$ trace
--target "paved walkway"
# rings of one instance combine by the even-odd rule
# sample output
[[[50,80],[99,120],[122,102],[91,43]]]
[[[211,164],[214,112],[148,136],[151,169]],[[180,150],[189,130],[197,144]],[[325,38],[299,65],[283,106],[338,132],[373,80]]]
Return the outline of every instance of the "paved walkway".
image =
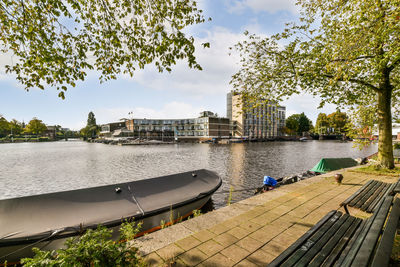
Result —
[[[380,176],[356,173],[349,170],[340,172],[344,175],[343,183],[339,186],[334,182],[333,173],[318,176],[289,185],[239,202],[234,204],[189,220],[135,240],[141,251],[151,266],[264,266],[288,247],[318,221],[331,210],[338,209],[340,203],[356,191],[368,180],[375,179],[387,182],[395,182],[398,178],[391,176]],[[364,218],[369,215],[358,210],[349,208],[350,214]]]

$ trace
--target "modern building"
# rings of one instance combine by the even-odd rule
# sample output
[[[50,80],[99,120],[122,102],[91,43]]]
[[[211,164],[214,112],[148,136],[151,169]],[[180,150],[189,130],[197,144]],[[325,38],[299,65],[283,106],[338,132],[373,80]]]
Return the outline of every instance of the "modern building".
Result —
[[[227,93],[227,116],[231,123],[231,137],[237,137],[253,139],[266,139],[284,135],[283,134],[282,130],[285,125],[286,107],[280,106],[275,103],[261,99],[252,101],[243,98],[241,94],[233,92]]]
[[[199,118],[175,119],[130,119],[125,121],[126,128],[131,132],[133,137],[141,138],[161,140],[175,139],[182,140],[197,140],[217,138],[229,138],[230,130],[229,118],[222,118],[215,116],[215,114],[210,111],[205,111],[200,113]]]
[[[124,129],[126,129],[126,125],[124,121],[119,121],[121,122],[117,122],[109,123],[101,125],[100,136],[103,137],[112,137],[113,135],[114,134],[119,133]]]

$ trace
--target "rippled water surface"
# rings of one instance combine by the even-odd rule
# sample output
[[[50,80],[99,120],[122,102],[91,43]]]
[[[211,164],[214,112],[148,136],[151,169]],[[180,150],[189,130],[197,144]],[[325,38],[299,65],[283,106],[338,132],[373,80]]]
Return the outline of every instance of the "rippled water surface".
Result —
[[[228,195],[222,191],[228,191],[231,185],[236,190],[261,186],[263,176],[281,177],[305,171],[312,168],[322,157],[350,157],[354,158],[367,156],[377,151],[376,144],[361,151],[353,147],[351,142],[344,143],[336,141],[280,142],[256,143],[243,143],[227,145],[197,144],[186,144],[139,146],[117,146],[83,142],[78,141],[38,143],[0,144],[0,199],[103,185],[143,179],[181,172],[204,168],[215,171],[223,178],[223,185],[213,197],[214,202],[216,207],[224,206]],[[232,200],[237,201],[253,195],[253,190],[234,192]]]

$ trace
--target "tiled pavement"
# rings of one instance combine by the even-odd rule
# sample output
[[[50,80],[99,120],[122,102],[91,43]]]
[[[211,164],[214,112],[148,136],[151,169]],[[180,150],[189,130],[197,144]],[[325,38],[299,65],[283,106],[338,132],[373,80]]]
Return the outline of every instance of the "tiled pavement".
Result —
[[[367,180],[374,179],[390,182],[395,182],[398,178],[389,176],[377,176],[353,172],[346,170],[341,172],[345,176],[341,186],[334,183],[333,173],[314,177],[244,200],[234,204],[189,220],[138,239],[135,241],[151,266],[264,266],[271,261],[331,210],[339,209],[339,204],[362,186]],[[357,216],[364,217],[369,215],[350,207],[350,213]]]

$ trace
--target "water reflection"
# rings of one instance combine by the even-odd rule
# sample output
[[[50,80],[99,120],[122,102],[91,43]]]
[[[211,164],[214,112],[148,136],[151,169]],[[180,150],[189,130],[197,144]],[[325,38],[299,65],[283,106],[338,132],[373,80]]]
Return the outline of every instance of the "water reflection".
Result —
[[[137,180],[204,168],[215,171],[223,178],[223,184],[213,198],[216,208],[225,205],[228,197],[226,193],[232,185],[235,190],[253,188],[261,185],[263,176],[280,177],[297,173],[310,169],[323,157],[364,157],[377,151],[376,144],[362,151],[352,148],[352,143],[344,143],[333,141],[288,142],[252,143],[243,143],[227,145],[189,144],[142,146],[117,146],[67,141],[69,142],[40,143],[0,144],[0,198],[6,198],[52,192]],[[253,195],[253,190],[243,190],[233,193],[233,200],[237,201]]]

